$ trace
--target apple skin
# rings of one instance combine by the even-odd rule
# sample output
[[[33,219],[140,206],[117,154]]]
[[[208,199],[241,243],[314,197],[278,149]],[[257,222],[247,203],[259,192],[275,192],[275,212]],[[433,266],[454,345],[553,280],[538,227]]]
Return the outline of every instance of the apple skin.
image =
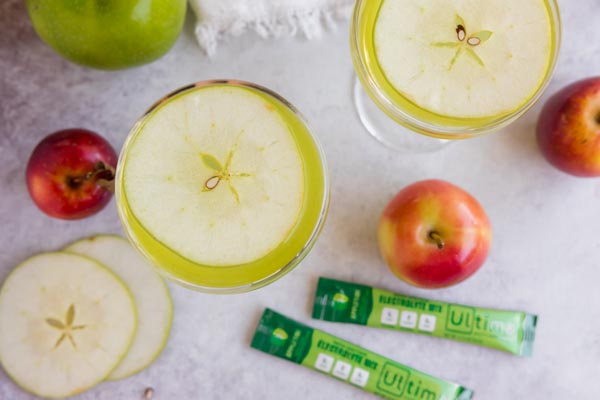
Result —
[[[461,282],[473,275],[483,264],[489,252],[491,237],[491,228],[489,220],[483,208],[469,193],[450,183],[440,180],[425,180],[410,185],[401,190],[388,205],[380,218],[378,230],[378,240],[381,254],[392,272],[401,279],[414,286],[431,289],[447,287]]]
[[[153,61],[163,56],[173,45],[177,39],[184,24],[187,6],[186,0],[48,0],[26,0],[27,9],[35,30],[42,40],[65,58],[78,64],[99,69],[114,70],[139,66]]]
[[[118,157],[111,145],[103,138],[96,133],[83,129],[68,129],[53,133],[42,140],[36,147],[30,157],[26,171],[26,181],[30,195],[34,202],[44,213],[55,218],[71,220],[84,218],[101,210],[109,201],[113,194],[108,185],[113,179]]]
[[[537,138],[538,144],[545,158],[555,167],[569,174],[580,177],[595,177],[600,176],[600,76],[576,82],[564,88],[549,99],[543,108],[539,117],[537,128]]]

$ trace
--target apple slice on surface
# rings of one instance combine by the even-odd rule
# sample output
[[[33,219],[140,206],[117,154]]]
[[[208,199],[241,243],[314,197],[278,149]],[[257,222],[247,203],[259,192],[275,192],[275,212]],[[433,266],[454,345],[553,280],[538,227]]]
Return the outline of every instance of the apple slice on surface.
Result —
[[[272,101],[249,89],[231,86],[215,86],[197,89],[180,95],[159,106],[138,129],[137,134],[131,137],[126,157],[121,162],[124,196],[133,214],[144,228],[158,240],[177,253],[197,263],[212,266],[230,266],[252,262],[266,255],[282,243],[296,223],[302,210],[304,191],[304,174],[302,158],[290,128]]]
[[[126,354],[132,342],[136,328],[136,314],[133,299],[128,289],[116,275],[96,261],[79,255],[63,253],[44,253],[27,259],[11,273],[0,290],[0,354],[2,366],[8,375],[22,388],[39,396],[51,398],[62,398],[80,393],[103,381],[117,366]]]
[[[126,240],[117,236],[100,235],[80,240],[68,246],[64,251],[78,254],[95,259],[117,274],[128,286],[132,293],[137,310],[138,321],[137,330],[132,344],[126,356],[116,369],[109,375],[108,380],[121,379],[136,373],[151,364],[164,348],[169,336],[172,319],[172,303],[168,287],[162,278],[155,272],[150,264],[140,256]]]

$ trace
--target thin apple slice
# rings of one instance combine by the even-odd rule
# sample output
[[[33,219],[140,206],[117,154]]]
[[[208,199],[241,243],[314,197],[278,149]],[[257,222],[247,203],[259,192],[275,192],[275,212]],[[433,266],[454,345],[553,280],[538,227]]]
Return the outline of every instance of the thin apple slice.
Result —
[[[182,256],[199,264],[223,267],[250,263],[263,257],[278,247],[286,238],[300,216],[305,188],[303,160],[289,125],[274,105],[273,101],[256,91],[234,86],[220,85],[195,89],[164,103],[146,119],[138,134],[130,140],[126,156],[121,162],[124,196],[136,219],[159,241]]]
[[[121,379],[134,374],[145,368],[153,362],[163,349],[169,336],[172,319],[172,302],[168,288],[164,281],[153,269],[132,247],[125,239],[115,236],[100,235],[84,239],[69,245],[64,251],[78,254],[92,258],[100,262],[119,276],[129,287],[133,295],[138,314],[138,328],[131,347],[127,355],[115,370],[109,375],[108,380]]]
[[[553,29],[548,2],[543,0],[468,0],[458,1],[436,0],[383,0],[374,29],[374,42],[378,62],[392,86],[414,103],[432,112],[453,117],[466,118],[491,117],[514,111],[534,96],[548,73],[551,65],[553,46]]]
[[[103,381],[117,366],[126,354],[132,342],[136,327],[136,314],[133,299],[128,289],[116,275],[94,260],[78,255],[63,253],[44,253],[28,259],[11,273],[0,290],[0,358],[5,371],[19,385],[28,391],[42,397],[60,398],[80,393]]]

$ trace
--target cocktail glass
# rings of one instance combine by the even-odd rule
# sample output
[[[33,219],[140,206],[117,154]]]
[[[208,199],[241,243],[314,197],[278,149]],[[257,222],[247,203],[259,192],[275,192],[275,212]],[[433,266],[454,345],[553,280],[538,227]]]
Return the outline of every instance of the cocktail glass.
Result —
[[[116,201],[121,222],[132,244],[168,278],[191,289],[213,293],[234,293],[252,290],[273,282],[297,266],[313,247],[325,221],[329,202],[329,183],[325,156],[319,143],[303,116],[286,100],[268,89],[251,83],[232,80],[212,80],[190,85],[173,92],[156,103],[139,119],[130,132],[120,155],[116,180]],[[261,239],[273,240],[267,227],[281,228],[270,212],[286,218],[295,217],[280,242],[256,256],[250,242],[261,248]],[[292,199],[274,185],[286,185],[292,179],[301,179],[295,190],[300,194]],[[275,140],[266,144],[264,130],[271,130],[287,147]],[[285,174],[271,179],[264,169],[278,173]],[[260,204],[262,200],[277,202],[274,206]],[[277,148],[288,152],[286,156],[279,157]],[[230,227],[236,223],[239,218],[240,225],[237,230]],[[291,147],[297,149],[297,164],[295,153],[289,153]],[[197,249],[204,249],[208,262],[203,260],[204,254]],[[290,207],[298,207],[298,211],[288,212]],[[236,258],[237,251],[247,255]],[[274,192],[278,199],[268,199]],[[240,132],[229,132],[234,126]],[[228,148],[220,152],[227,141]]]
[[[501,129],[516,120],[533,106],[547,87],[553,74],[559,51],[561,36],[561,26],[558,6],[554,0],[530,0],[519,4],[532,8],[532,4],[543,4],[547,21],[538,18],[529,22],[540,26],[527,29],[526,23],[511,25],[505,14],[511,13],[516,19],[523,20],[527,16],[515,8],[516,0],[509,3],[492,0],[461,2],[450,0],[439,1],[395,0],[357,0],[351,24],[351,53],[357,77],[354,88],[355,105],[361,120],[369,133],[388,147],[405,152],[426,152],[438,150],[453,140],[473,137]],[[491,80],[495,71],[504,77],[499,79],[495,90],[473,88],[473,101],[467,89],[444,92],[446,83],[453,88],[470,85],[479,73],[478,69],[489,72]],[[531,69],[536,62],[546,64],[525,85],[517,79],[510,79],[511,68],[515,68],[513,75],[519,74],[517,70],[527,68],[517,57],[532,56]],[[457,103],[471,101],[474,109],[483,103],[491,113],[487,116],[483,108],[470,113],[460,107],[447,106],[448,98]],[[492,103],[495,91],[506,97],[514,96],[515,105],[502,109],[499,101],[496,108]],[[401,71],[392,79],[380,60],[385,51],[388,68],[395,60]],[[459,80],[449,76],[461,68],[470,70],[472,74],[463,74]],[[538,44],[532,35],[539,35],[547,27],[547,36],[543,40],[546,44]],[[398,19],[390,22],[390,14],[394,8],[402,13]],[[385,20],[386,28],[376,32],[377,24]],[[525,94],[517,89],[527,90],[533,84],[535,89]],[[413,68],[414,75],[407,77],[407,68]],[[382,39],[388,32],[389,42],[384,45]],[[489,25],[497,28],[495,32],[486,29]],[[391,53],[398,43],[398,54]],[[410,88],[410,79],[415,79],[415,85]],[[437,82],[444,88],[436,88]],[[526,33],[518,35],[519,29]],[[511,43],[513,36],[517,44]]]

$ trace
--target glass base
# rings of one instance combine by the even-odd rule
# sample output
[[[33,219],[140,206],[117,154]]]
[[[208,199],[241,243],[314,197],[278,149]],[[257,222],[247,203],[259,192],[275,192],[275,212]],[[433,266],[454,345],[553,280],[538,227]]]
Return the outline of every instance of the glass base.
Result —
[[[427,153],[437,151],[447,146],[452,141],[429,137],[410,130],[397,123],[382,111],[373,101],[364,89],[359,79],[355,77],[354,88],[354,103],[361,121],[368,132],[381,143],[390,148],[396,151],[404,153]]]

